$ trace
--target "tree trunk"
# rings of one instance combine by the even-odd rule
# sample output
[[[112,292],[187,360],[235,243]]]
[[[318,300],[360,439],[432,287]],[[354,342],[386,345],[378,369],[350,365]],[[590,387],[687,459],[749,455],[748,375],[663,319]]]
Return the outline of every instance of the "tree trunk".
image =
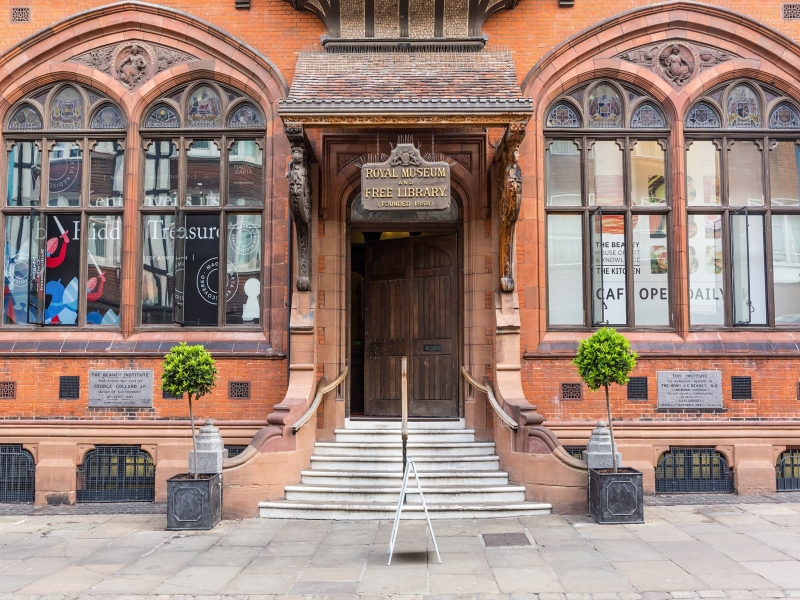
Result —
[[[612,461],[613,471],[616,475],[618,471],[616,452],[616,446],[613,428],[609,392],[609,385],[606,383],[605,388],[606,401],[607,407],[608,421],[610,432],[611,441]]]
[[[194,453],[194,479],[198,479],[198,459],[196,446],[195,427],[193,415],[192,400],[192,395],[190,392],[188,395],[192,436],[193,449]],[[613,441],[613,435],[612,438]]]

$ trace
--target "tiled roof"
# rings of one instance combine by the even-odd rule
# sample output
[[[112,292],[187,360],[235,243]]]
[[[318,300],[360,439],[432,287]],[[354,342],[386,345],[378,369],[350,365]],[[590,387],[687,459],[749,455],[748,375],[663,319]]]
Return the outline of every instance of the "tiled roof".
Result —
[[[280,114],[285,118],[327,114],[442,114],[532,113],[532,102],[521,96],[511,52],[502,51],[476,52],[420,52],[300,53],[289,97],[281,102]]]

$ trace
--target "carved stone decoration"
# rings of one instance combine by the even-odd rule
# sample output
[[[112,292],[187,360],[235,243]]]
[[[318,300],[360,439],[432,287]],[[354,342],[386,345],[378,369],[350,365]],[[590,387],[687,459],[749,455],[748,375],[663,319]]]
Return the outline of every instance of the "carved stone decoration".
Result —
[[[178,64],[197,59],[194,56],[168,47],[144,42],[130,41],[121,44],[94,49],[74,57],[69,61],[86,65],[109,75],[124,85],[132,91],[159,73],[169,69]]]
[[[500,287],[502,292],[512,292],[515,288],[513,269],[514,255],[515,227],[521,209],[522,189],[522,174],[519,162],[519,149],[525,134],[526,122],[516,122],[509,125],[506,131],[500,150],[500,166],[501,172],[499,197],[500,201],[500,266],[501,272]]]
[[[298,249],[298,270],[295,288],[299,291],[310,291],[311,247],[311,182],[308,155],[303,127],[294,124],[285,126],[285,132],[290,141],[291,149],[291,160],[287,176],[289,180],[289,201],[296,232]]]
[[[723,50],[707,46],[702,46],[681,40],[670,40],[659,44],[640,47],[618,54],[614,58],[627,61],[644,67],[656,73],[676,87],[682,87],[700,73],[719,64],[740,57],[736,54]]]

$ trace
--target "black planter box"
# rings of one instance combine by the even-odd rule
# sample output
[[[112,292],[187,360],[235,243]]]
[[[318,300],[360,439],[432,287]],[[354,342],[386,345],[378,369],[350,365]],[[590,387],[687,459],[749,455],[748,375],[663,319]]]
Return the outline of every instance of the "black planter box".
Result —
[[[599,524],[617,524],[644,523],[643,490],[642,473],[631,468],[620,467],[615,474],[612,469],[590,470],[589,501],[589,513]]]
[[[221,510],[222,490],[220,474],[200,474],[196,480],[191,474],[179,474],[167,480],[167,530],[210,530],[221,520]]]

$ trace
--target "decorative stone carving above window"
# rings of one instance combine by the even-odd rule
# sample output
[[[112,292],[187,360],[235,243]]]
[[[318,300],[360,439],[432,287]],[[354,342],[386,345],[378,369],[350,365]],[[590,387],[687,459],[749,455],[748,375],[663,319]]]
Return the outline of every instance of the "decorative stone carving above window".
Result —
[[[131,90],[135,89],[158,73],[167,70],[180,63],[196,60],[195,56],[164,46],[142,42],[128,41],[121,44],[106,46],[89,51],[74,57],[69,61],[86,65],[107,74],[124,85]]]
[[[673,85],[677,87],[682,87],[701,72],[716,65],[740,57],[736,54],[723,50],[707,46],[702,46],[679,40],[670,40],[657,45],[644,46],[618,54],[614,58],[627,61],[644,67],[658,74]]]
[[[304,10],[316,14],[327,28],[327,42],[345,39],[348,43],[409,40],[423,40],[427,42],[454,41],[465,43],[470,39],[483,45],[486,41],[481,38],[483,25],[492,14],[503,9],[513,9],[519,4],[519,0],[412,0],[393,4],[385,0],[370,2],[363,0],[286,0],[296,10]]]

